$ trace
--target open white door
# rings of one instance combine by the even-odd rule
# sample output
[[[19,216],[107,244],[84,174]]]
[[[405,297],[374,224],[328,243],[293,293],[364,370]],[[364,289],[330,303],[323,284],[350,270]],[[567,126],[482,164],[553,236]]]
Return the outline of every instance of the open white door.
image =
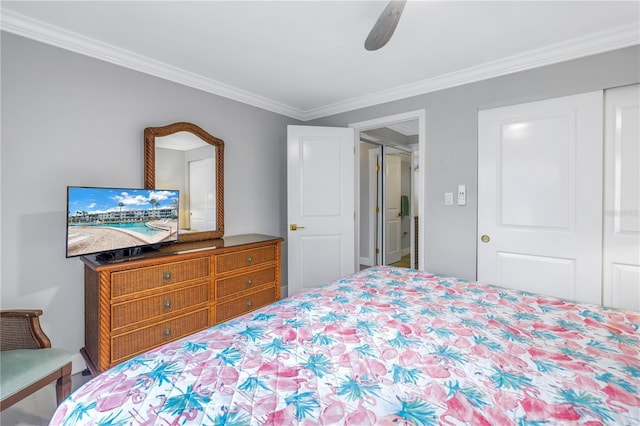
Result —
[[[355,199],[354,152],[355,146],[354,129],[305,126],[288,126],[287,163],[287,210],[289,226],[287,239],[288,247],[288,294],[292,295],[317,286],[355,271]]]
[[[601,304],[602,226],[602,91],[481,111],[479,115],[478,172],[478,280],[528,291],[595,304]]]
[[[396,156],[386,154],[384,161],[384,198],[385,214],[384,221],[385,225],[384,258],[384,264],[387,265],[400,261],[402,256],[401,251],[401,233],[402,229],[401,216],[401,158]]]

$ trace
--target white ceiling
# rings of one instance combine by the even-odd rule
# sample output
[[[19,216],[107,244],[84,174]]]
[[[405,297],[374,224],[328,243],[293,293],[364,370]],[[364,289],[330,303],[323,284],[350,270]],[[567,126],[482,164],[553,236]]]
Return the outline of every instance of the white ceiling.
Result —
[[[187,85],[302,120],[307,120],[505,74],[624,47],[640,44],[640,1],[409,1],[391,41],[379,51],[369,52],[363,48],[365,38],[387,1],[1,1],[2,30],[17,34]]]

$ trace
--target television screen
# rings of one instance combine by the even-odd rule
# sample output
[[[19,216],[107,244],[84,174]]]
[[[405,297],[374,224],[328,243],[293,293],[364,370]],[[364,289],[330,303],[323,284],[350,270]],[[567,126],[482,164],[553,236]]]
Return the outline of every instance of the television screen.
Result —
[[[72,257],[93,254],[101,254],[103,260],[141,253],[144,248],[157,247],[165,243],[176,242],[178,238],[178,211],[179,190],[109,188],[68,186],[67,191],[67,232],[66,257]]]

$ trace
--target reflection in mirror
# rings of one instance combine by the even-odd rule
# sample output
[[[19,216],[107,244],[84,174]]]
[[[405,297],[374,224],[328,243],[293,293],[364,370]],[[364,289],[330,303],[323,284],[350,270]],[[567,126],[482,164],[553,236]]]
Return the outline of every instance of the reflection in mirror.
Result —
[[[155,160],[155,168],[156,172],[155,183],[156,188],[172,188],[179,189],[182,196],[180,202],[180,231],[211,231],[216,229],[215,192],[215,152],[216,148],[205,143],[193,134],[186,132],[179,132],[165,137],[156,137]]]
[[[224,142],[210,135],[200,128],[190,123],[176,123],[168,126],[145,129],[145,187],[179,189],[181,194],[180,207],[179,241],[192,241],[222,237],[224,228],[223,223],[224,216],[223,203],[223,156]]]

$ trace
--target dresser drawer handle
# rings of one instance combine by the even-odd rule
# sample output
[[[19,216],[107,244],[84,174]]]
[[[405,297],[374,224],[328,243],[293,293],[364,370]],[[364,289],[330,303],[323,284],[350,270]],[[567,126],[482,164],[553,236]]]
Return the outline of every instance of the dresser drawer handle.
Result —
[[[172,303],[170,299],[163,301],[163,308],[166,310],[172,309],[171,308]]]
[[[247,288],[251,287],[253,283],[251,278],[249,277],[246,282]]]
[[[171,333],[171,328],[167,328],[163,330],[163,337],[166,338],[170,337]]]
[[[246,259],[246,263],[247,265],[251,265],[252,261],[252,257],[251,256],[247,256]]]
[[[163,279],[166,281],[171,279],[171,271],[167,271],[163,273]]]
[[[250,308],[252,305],[251,299],[250,301],[249,299],[246,303],[247,308]]]

